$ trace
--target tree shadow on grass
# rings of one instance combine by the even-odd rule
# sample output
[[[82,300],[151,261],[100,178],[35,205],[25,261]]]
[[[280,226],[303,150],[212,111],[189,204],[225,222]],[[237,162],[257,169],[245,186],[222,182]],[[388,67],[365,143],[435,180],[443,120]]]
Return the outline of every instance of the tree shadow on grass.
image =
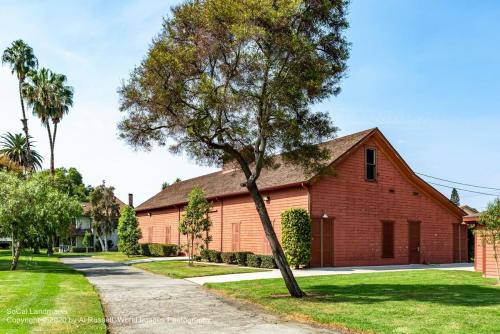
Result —
[[[474,307],[475,306],[500,306],[500,288],[492,286],[484,286],[468,284],[386,284],[358,284],[350,286],[330,285],[313,285],[309,286],[304,290],[309,294],[312,301],[329,303],[344,302],[359,304],[373,304],[390,301],[406,301],[425,302],[445,305],[464,306]]]
[[[16,271],[23,272],[31,272],[56,273],[73,274],[77,273],[70,267],[58,262],[46,261],[38,261],[35,259],[31,259],[29,257],[20,259]],[[10,271],[11,259],[7,258],[0,258],[0,272],[5,271]]]

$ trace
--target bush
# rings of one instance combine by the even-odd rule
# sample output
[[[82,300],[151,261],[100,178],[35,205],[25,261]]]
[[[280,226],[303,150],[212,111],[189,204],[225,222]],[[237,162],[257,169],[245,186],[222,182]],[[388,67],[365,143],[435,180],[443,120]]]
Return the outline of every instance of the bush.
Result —
[[[261,262],[260,265],[261,268],[265,268],[272,269],[277,268],[277,266],[272,255],[260,255],[259,257]]]
[[[202,257],[198,255],[194,255],[193,260],[196,261],[201,261],[202,259]]]
[[[235,252],[236,263],[241,266],[247,266],[247,259],[248,255],[253,254],[252,252]]]
[[[157,256],[161,257],[170,256],[176,256],[178,253],[178,246],[174,244],[145,243],[147,244],[140,244],[141,252],[142,255],[147,256]]]
[[[143,243],[141,244],[140,245],[140,249],[141,249],[140,253],[144,256],[149,256],[151,255],[149,251],[149,247],[148,244]]]
[[[221,252],[214,250],[207,250],[209,255],[209,260],[210,262],[221,263],[222,261]]]
[[[210,254],[209,250],[205,249],[202,249],[200,252],[200,256],[202,260],[209,262],[210,260]]]
[[[87,249],[84,247],[71,247],[71,250],[69,250],[73,253],[85,253]],[[92,247],[88,247],[88,252],[94,252],[94,248]]]
[[[309,214],[306,209],[295,208],[284,211],[281,215],[282,231],[282,243],[284,252],[290,265],[297,267],[300,265],[306,265],[310,262],[311,254],[311,223]]]
[[[231,252],[223,252],[222,254],[221,252],[221,256],[222,262],[223,262],[227,264],[235,264],[236,262],[236,257],[235,253]]]
[[[176,256],[178,251],[178,249],[177,245],[171,244],[166,244],[150,243],[152,244],[148,244],[149,252],[150,256]]]
[[[254,267],[259,268],[261,265],[261,260],[259,255],[252,254],[248,254],[247,257],[247,265],[251,267]]]

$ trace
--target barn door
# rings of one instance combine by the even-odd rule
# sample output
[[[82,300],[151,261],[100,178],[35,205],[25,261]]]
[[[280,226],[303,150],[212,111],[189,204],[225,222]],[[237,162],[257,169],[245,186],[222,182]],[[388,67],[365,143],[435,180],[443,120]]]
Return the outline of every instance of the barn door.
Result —
[[[240,251],[240,223],[233,223],[232,226],[232,251],[235,252]]]
[[[333,252],[334,246],[333,242],[334,238],[334,227],[333,220],[329,219],[313,218],[312,223],[312,243],[311,266],[316,267],[321,267],[334,266],[334,256]]]
[[[171,226],[167,226],[165,230],[165,243],[167,244],[171,243]]]
[[[420,221],[408,221],[408,244],[409,260],[408,260],[410,264],[420,264],[420,252],[421,254],[420,245]]]

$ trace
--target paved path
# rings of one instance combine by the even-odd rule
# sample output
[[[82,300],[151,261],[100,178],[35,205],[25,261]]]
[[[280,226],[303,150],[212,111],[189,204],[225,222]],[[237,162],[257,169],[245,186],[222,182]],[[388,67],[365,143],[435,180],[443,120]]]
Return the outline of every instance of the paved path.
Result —
[[[467,263],[451,263],[453,264],[431,265],[422,265],[418,264],[410,265],[369,266],[359,267],[343,267],[321,268],[317,268],[293,270],[295,277],[317,276],[343,274],[369,273],[380,272],[392,272],[414,270],[426,270],[430,269],[445,270],[459,270],[474,271],[473,264]],[[222,275],[199,277],[187,278],[187,280],[200,285],[207,283],[217,283],[261,279],[280,278],[282,273],[277,269],[274,270],[262,272]]]
[[[65,263],[71,265],[76,269],[84,272],[90,282],[95,285],[99,292],[108,322],[110,333],[142,333],[146,334],[167,333],[228,333],[249,334],[266,333],[289,334],[316,333],[320,334],[337,332],[279,319],[275,316],[265,313],[259,309],[237,303],[233,301],[229,302],[186,280],[170,278],[149,273],[134,267],[119,263],[88,257],[77,257],[73,258],[60,258]]]
[[[190,258],[186,256],[176,256],[174,257],[155,257],[139,259],[133,260],[123,261],[124,264],[129,264],[146,263],[153,262],[172,261],[186,261]]]

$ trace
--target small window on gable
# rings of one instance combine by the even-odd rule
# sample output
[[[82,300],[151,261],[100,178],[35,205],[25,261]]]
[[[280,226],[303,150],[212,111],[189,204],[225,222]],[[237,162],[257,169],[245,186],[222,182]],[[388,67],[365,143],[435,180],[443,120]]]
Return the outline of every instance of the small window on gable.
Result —
[[[366,165],[366,180],[368,180],[372,181],[376,180],[376,150],[373,148],[367,148],[366,151],[366,159],[365,157]]]

